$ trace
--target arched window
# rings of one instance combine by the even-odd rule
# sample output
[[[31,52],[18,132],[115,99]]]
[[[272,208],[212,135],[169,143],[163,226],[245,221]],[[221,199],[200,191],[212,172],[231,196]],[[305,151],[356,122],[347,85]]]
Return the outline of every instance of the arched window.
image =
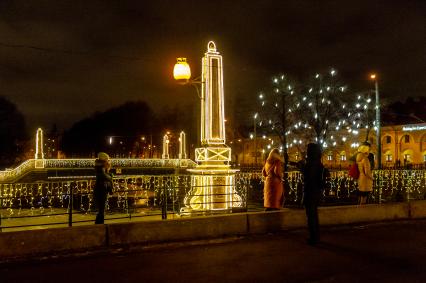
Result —
[[[391,136],[386,136],[385,139],[385,143],[387,144],[391,144],[392,140]]]
[[[340,161],[343,162],[347,160],[345,151],[341,151],[340,154]]]
[[[404,141],[404,143],[410,143],[410,136],[408,135],[404,135],[403,139]]]
[[[389,150],[385,152],[385,158],[386,162],[392,162],[393,160],[393,156],[390,150]]]
[[[402,159],[405,165],[407,162],[410,163],[412,162],[413,153],[413,150],[409,149],[402,151]]]

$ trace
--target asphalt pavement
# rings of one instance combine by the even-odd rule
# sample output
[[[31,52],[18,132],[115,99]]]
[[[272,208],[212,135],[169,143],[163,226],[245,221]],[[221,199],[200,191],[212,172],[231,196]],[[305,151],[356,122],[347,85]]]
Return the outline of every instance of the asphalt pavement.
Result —
[[[322,228],[322,242],[314,247],[306,244],[306,230],[297,231],[195,242],[167,244],[145,247],[132,247],[124,249],[113,249],[68,256],[53,256],[48,258],[0,264],[0,282],[160,282],[382,282],[426,282],[426,220],[399,222],[329,228]]]

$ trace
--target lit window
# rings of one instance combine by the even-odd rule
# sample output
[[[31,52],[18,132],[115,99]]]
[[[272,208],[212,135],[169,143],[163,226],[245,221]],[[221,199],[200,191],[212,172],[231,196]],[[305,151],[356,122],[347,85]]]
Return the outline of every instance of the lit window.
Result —
[[[387,162],[391,162],[392,160],[392,156],[393,155],[390,154],[386,155],[386,160]]]
[[[340,160],[342,161],[346,161],[346,155],[342,154],[341,156],[340,154]]]
[[[410,161],[411,157],[410,154],[404,154],[404,160],[409,161]]]
[[[333,158],[332,154],[328,154],[327,159],[328,161],[332,161],[333,159]]]

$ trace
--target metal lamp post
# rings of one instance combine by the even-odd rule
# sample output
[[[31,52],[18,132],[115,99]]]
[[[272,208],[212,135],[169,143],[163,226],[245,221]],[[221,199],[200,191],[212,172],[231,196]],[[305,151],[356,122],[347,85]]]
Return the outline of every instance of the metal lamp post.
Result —
[[[370,77],[375,83],[375,98],[376,118],[376,137],[377,157],[377,168],[381,170],[382,164],[381,151],[381,129],[380,100],[379,93],[378,80],[376,74],[371,74]]]
[[[258,156],[257,147],[257,125],[256,121],[258,114],[257,112],[255,115],[254,113],[253,119],[254,135],[254,144],[255,160],[255,166],[257,166],[257,154]]]

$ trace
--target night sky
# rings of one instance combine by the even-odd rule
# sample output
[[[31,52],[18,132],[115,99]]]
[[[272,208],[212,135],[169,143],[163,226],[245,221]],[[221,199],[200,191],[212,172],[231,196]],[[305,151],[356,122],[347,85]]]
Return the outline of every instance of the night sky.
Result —
[[[272,75],[283,72],[303,78],[313,73],[335,67],[352,89],[363,90],[373,88],[367,74],[373,70],[379,72],[381,93],[385,100],[403,99],[408,96],[426,96],[426,0],[378,1],[182,1],[96,1],[28,0],[16,1],[0,0],[0,93],[14,102],[25,115],[31,131],[38,125],[48,127],[55,122],[61,129],[97,111],[102,111],[130,100],[145,100],[158,112],[166,105],[180,104],[188,107],[199,102],[193,89],[176,85],[171,76],[176,57],[187,57],[194,74],[198,74],[201,60],[209,40],[213,40],[224,57],[225,94],[227,98],[226,115],[240,123],[249,118],[257,106],[254,100],[258,92],[269,86]]]

